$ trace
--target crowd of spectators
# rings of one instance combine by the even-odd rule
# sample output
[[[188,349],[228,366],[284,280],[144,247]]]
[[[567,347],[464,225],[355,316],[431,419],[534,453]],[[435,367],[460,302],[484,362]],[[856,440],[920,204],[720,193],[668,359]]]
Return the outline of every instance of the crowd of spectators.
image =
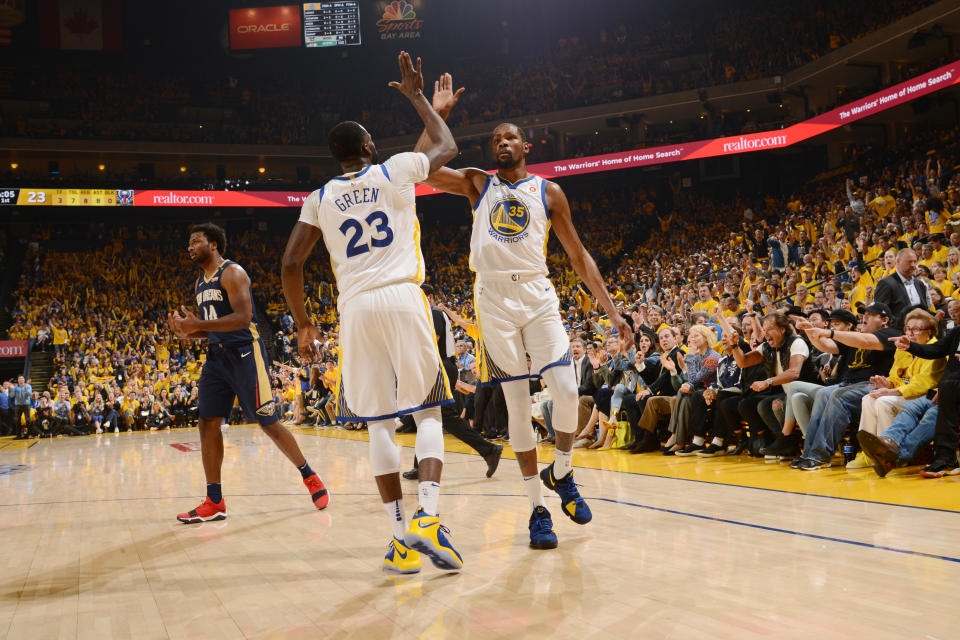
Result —
[[[612,26],[595,33],[566,37],[555,42],[547,54],[514,56],[508,61],[489,55],[477,57],[467,51],[447,61],[454,77],[469,78],[471,86],[450,124],[457,126],[717,85],[784,73],[930,4],[903,0],[852,0],[842,3],[802,0],[785,5],[756,0],[744,3],[705,3],[692,13],[680,5],[651,8],[652,16],[641,24]],[[163,68],[86,72],[63,65],[58,73],[28,68],[15,69],[5,97],[39,102],[44,106],[25,113],[7,113],[0,121],[6,136],[295,145],[320,144],[331,124],[348,117],[373,124],[378,138],[414,133],[395,96],[382,90],[378,76],[359,77],[347,68],[324,68],[323,82],[300,68],[273,68],[268,75],[246,68],[241,62],[214,73],[183,74]],[[354,100],[361,94],[365,102],[359,110]],[[349,83],[349,93],[335,89]]]
[[[882,475],[898,464],[925,461],[928,476],[959,473],[956,456],[960,367],[950,355],[960,332],[960,128],[918,133],[899,149],[856,149],[844,174],[811,182],[799,193],[759,200],[712,201],[670,183],[668,194],[634,184],[572,185],[567,189],[575,224],[637,332],[633,341],[614,335],[554,238],[546,251],[576,358],[581,397],[579,443],[594,448],[619,446],[637,452],[710,456],[735,453],[794,459],[793,466],[810,470],[827,467],[839,446],[850,468],[872,466]],[[56,374],[29,391],[15,380],[7,384],[8,408],[30,397],[31,410],[16,419],[35,434],[123,428],[164,428],[191,420],[196,376],[204,357],[202,343],[176,341],[162,323],[167,311],[189,301],[196,271],[182,250],[186,227],[159,224],[109,227],[98,224],[84,231],[42,229],[28,252],[10,334],[56,353]],[[323,364],[308,372],[294,364],[295,328],[284,306],[277,267],[284,238],[252,228],[234,234],[227,255],[238,259],[250,273],[262,326],[277,359],[272,370],[277,399],[291,420],[325,426],[335,421],[337,341],[336,293],[328,262],[319,258],[308,263],[309,311],[324,333]],[[477,395],[467,238],[462,226],[429,225],[422,241],[429,280],[457,326],[460,395]],[[494,400],[482,417],[473,402],[463,402],[465,414],[492,436],[503,435],[503,414]],[[533,388],[544,438],[551,438],[549,389]]]

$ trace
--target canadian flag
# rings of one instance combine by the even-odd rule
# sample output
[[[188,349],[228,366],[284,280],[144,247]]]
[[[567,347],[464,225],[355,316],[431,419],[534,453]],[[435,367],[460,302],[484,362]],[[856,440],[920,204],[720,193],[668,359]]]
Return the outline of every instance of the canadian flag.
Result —
[[[122,50],[122,0],[39,0],[40,32],[41,45],[45,48],[79,50]]]

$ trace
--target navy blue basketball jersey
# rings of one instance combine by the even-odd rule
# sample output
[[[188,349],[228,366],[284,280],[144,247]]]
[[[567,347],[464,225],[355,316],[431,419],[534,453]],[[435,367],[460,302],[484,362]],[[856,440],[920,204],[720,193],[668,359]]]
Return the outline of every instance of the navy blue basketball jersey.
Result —
[[[233,312],[227,292],[222,286],[220,281],[224,270],[235,262],[230,260],[224,260],[214,274],[208,279],[203,275],[198,279],[195,287],[197,304],[200,310],[200,317],[204,320],[213,320],[228,315]],[[234,344],[239,343],[249,343],[260,338],[258,330],[256,308],[252,301],[252,285],[250,297],[251,297],[252,315],[251,322],[248,328],[227,332],[207,331],[206,335],[210,343]]]

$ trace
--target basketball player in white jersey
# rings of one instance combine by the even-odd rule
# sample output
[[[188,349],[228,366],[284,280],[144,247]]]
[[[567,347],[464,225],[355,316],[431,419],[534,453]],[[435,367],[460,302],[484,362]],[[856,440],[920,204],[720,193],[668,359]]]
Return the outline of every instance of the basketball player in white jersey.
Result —
[[[424,97],[419,58],[415,69],[407,52],[402,52],[399,58],[402,81],[389,83],[409,98],[426,126],[426,139],[419,152],[397,154],[380,165],[371,135],[357,122],[340,122],[328,135],[330,151],[345,172],[307,197],[283,257],[282,278],[284,294],[298,328],[298,351],[305,362],[320,359],[314,343],[321,335],[307,317],[304,301],[303,265],[321,236],[329,252],[339,291],[338,308],[340,319],[340,376],[337,410],[338,418],[368,424],[370,463],[393,530],[383,569],[400,573],[415,573],[421,569],[420,552],[427,554],[437,568],[458,571],[463,561],[448,539],[449,530],[439,524],[438,503],[444,449],[440,405],[454,401],[437,348],[429,306],[420,286],[424,279],[419,226],[415,210],[415,183],[424,181],[457,154],[457,147],[447,126]],[[411,413],[418,426],[415,449],[420,463],[419,508],[408,526],[402,502],[399,453],[394,441],[394,417]]]
[[[480,371],[483,381],[501,383],[508,408],[510,442],[516,454],[532,509],[529,525],[532,548],[555,548],[558,543],[537,475],[536,441],[532,430],[528,378],[543,377],[554,400],[553,425],[556,432],[556,461],[539,473],[544,485],[560,494],[563,512],[580,525],[593,519],[589,507],[580,495],[572,478],[572,447],[577,418],[578,393],[568,338],[561,321],[558,298],[549,279],[545,256],[549,230],[553,227],[576,273],[597,298],[620,336],[634,335],[609,296],[595,262],[583,246],[572,223],[567,199],[558,185],[527,172],[525,160],[530,148],[522,130],[512,123],[496,126],[491,140],[498,170],[493,176],[480,169],[442,169],[425,181],[432,187],[468,198],[473,208],[470,267],[476,273],[475,307],[481,339]],[[446,74],[441,83],[442,92],[432,103],[445,120],[463,90],[452,93],[452,79]],[[532,359],[529,370],[526,362],[526,354]],[[418,144],[428,141],[424,134]]]

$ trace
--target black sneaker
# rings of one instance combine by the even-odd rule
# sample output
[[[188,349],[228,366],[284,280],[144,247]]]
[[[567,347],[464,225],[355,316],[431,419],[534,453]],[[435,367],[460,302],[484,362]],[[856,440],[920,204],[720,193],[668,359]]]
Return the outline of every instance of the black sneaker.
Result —
[[[701,450],[697,451],[696,455],[700,457],[713,457],[726,455],[727,451],[725,445],[718,445],[711,443]]]
[[[696,455],[700,451],[705,449],[705,445],[698,445],[691,443],[675,452],[675,455],[684,457]]]
[[[830,461],[821,461],[804,457],[796,468],[809,471],[822,469],[824,468],[828,468],[832,465]]]
[[[789,467],[794,469],[798,469],[803,461],[807,459],[799,456],[790,461]]]
[[[493,451],[483,458],[487,464],[486,478],[492,477],[497,469],[503,450],[503,445],[495,445]]]
[[[403,472],[402,477],[409,480],[417,480],[419,476],[418,475],[418,468],[414,468],[404,473]]]
[[[771,460],[796,457],[798,446],[797,438],[792,434],[786,437],[782,434],[778,434],[774,442],[767,446],[763,447],[760,451],[766,459]]]
[[[745,437],[739,441],[735,447],[730,453],[730,455],[740,455],[747,451],[749,447],[749,439]]]
[[[960,475],[960,466],[957,462],[955,455],[952,459],[941,458],[935,458],[932,463],[920,471],[920,475],[925,478],[940,478],[946,476],[951,476]]]

